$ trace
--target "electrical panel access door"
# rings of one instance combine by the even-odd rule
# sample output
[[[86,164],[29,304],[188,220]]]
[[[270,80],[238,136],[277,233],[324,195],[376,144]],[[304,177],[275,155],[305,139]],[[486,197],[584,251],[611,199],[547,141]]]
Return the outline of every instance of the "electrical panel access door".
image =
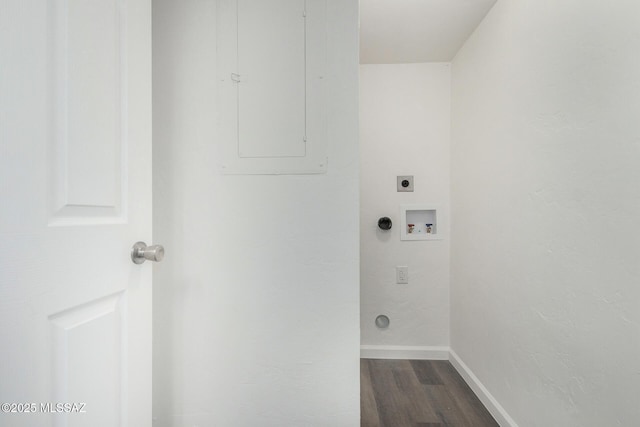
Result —
[[[326,21],[325,0],[219,0],[217,25],[219,100],[218,108],[222,154],[222,172],[233,174],[292,174],[325,173],[327,168],[325,103],[323,90],[326,37]]]

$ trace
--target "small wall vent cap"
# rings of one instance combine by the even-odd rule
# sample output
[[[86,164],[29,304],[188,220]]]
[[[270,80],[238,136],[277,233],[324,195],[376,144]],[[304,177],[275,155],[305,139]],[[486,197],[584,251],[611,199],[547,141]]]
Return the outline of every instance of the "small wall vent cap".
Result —
[[[390,319],[385,315],[380,315],[376,317],[375,322],[376,326],[381,329],[385,329],[388,328],[390,323]]]

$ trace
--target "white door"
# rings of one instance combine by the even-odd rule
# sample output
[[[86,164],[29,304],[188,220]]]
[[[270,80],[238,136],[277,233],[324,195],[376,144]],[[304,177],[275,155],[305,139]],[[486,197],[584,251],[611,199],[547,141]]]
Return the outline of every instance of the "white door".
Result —
[[[121,426],[138,427],[151,426],[151,262],[135,265],[129,255],[135,241],[151,242],[151,0],[0,0],[0,397],[2,426]]]

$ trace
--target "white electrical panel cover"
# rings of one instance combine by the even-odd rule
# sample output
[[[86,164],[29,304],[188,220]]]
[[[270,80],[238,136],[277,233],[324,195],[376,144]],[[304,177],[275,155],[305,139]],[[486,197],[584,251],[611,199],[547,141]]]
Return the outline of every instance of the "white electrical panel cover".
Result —
[[[326,114],[324,95],[326,32],[326,0],[218,0],[217,40],[219,120],[222,172],[232,174],[305,174],[324,173],[327,169]]]

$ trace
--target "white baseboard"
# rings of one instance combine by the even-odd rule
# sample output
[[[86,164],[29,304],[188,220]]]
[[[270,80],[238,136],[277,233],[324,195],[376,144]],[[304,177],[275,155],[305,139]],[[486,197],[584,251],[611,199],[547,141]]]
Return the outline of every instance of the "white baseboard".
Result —
[[[454,367],[463,378],[501,427],[519,427],[516,423],[480,381],[470,369],[451,348],[449,351],[449,360]]]
[[[361,345],[360,350],[360,357],[366,359],[386,359],[409,360],[449,360],[449,347],[423,346],[391,346],[369,345]]]

